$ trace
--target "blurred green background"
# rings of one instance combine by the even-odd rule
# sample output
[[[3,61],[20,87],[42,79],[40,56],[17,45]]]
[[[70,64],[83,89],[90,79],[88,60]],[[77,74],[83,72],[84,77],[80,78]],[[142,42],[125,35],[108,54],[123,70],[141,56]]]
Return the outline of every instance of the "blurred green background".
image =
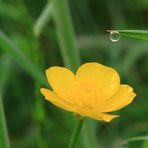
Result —
[[[109,34],[105,31],[108,29],[148,29],[148,0],[134,0],[130,1],[106,0],[102,1],[96,0],[49,0],[51,1],[43,0],[0,0],[0,91],[4,106],[8,131],[9,141],[12,148],[65,148],[68,143],[75,121],[72,116],[72,114],[62,110],[45,101],[39,90],[42,87],[48,87],[44,73],[45,69],[53,65],[66,66],[75,71],[79,64],[92,61],[98,62],[115,68],[120,74],[122,83],[126,83],[132,86],[137,94],[137,96],[131,105],[128,106],[118,112],[121,116],[110,123],[99,122],[91,119],[87,120],[84,125],[78,141],[77,148],[118,148],[122,147],[137,148],[148,148],[148,67],[148,41],[120,37],[119,42],[112,42],[109,38]],[[136,140],[132,140],[135,136]]]

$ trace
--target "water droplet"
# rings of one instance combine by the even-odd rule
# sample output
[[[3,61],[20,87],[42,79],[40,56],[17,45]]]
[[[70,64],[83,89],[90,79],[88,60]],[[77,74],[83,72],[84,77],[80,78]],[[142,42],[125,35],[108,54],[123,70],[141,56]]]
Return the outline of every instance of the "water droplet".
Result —
[[[111,31],[110,34],[110,40],[114,42],[115,42],[119,41],[120,37],[120,35],[118,31]]]

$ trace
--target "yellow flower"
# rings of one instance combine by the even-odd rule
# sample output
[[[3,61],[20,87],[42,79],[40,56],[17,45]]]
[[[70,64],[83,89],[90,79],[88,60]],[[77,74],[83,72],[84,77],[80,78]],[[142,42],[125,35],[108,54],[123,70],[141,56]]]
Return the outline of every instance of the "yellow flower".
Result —
[[[84,117],[88,117],[93,118],[97,120],[102,120],[108,122],[114,118],[119,116],[117,115],[112,115],[107,113],[118,110],[131,103],[133,99],[136,95],[133,91],[132,87],[125,84],[120,85],[120,79],[118,73],[113,69],[109,67],[94,62],[90,62],[82,65],[77,71],[75,75],[69,69],[62,67],[54,66],[46,70],[47,79],[49,83],[53,89],[53,91],[43,88],[41,88],[41,92],[45,97],[49,101],[55,105],[63,109],[80,115]]]

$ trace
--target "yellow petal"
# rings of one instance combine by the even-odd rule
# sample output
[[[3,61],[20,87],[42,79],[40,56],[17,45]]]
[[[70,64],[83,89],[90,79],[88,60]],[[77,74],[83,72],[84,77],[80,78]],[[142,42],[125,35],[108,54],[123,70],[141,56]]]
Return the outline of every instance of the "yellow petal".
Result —
[[[73,100],[69,100],[69,92],[71,88],[74,81],[74,75],[69,69],[62,67],[61,67],[54,66],[46,70],[46,73],[48,81],[52,88],[53,88],[54,92],[56,92],[58,95],[59,96],[68,101],[70,102]]]
[[[114,118],[118,117],[120,115],[111,115],[107,113],[101,113],[96,110],[92,110],[81,108],[77,108],[76,112],[80,115],[84,117],[88,117],[96,120],[101,120],[107,122],[109,122]]]
[[[95,82],[98,87],[103,93],[103,94],[105,93],[106,98],[107,98],[113,95],[118,90],[120,83],[120,79],[118,73],[112,68],[105,66],[104,65],[93,62],[91,62],[89,63],[83,64],[78,70],[76,74],[76,79],[81,80],[81,79],[85,79],[90,80]]]
[[[111,115],[106,113],[102,113],[100,119],[103,121],[109,122],[113,119],[119,117],[119,115]]]
[[[103,109],[102,111],[105,112],[110,112],[118,110],[131,103],[136,95],[133,91],[133,90],[130,86],[126,85],[120,85],[120,87],[116,94],[107,100],[106,101],[104,104]]]
[[[58,107],[71,112],[75,112],[75,105],[71,104],[68,102],[59,97],[57,94],[47,89],[43,88],[41,88],[40,92],[41,90],[41,92],[45,97],[45,99],[49,101]]]
[[[101,113],[96,113],[96,111],[85,108],[77,107],[76,112],[76,113],[84,117],[87,117],[98,120],[101,120]]]

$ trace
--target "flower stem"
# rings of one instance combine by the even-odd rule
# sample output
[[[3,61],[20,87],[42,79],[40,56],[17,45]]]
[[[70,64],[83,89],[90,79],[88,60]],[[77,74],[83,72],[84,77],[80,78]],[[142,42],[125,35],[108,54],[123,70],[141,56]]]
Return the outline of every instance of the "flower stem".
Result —
[[[78,118],[76,125],[71,136],[71,137],[68,148],[74,148],[76,144],[80,131],[84,120],[84,118]]]

